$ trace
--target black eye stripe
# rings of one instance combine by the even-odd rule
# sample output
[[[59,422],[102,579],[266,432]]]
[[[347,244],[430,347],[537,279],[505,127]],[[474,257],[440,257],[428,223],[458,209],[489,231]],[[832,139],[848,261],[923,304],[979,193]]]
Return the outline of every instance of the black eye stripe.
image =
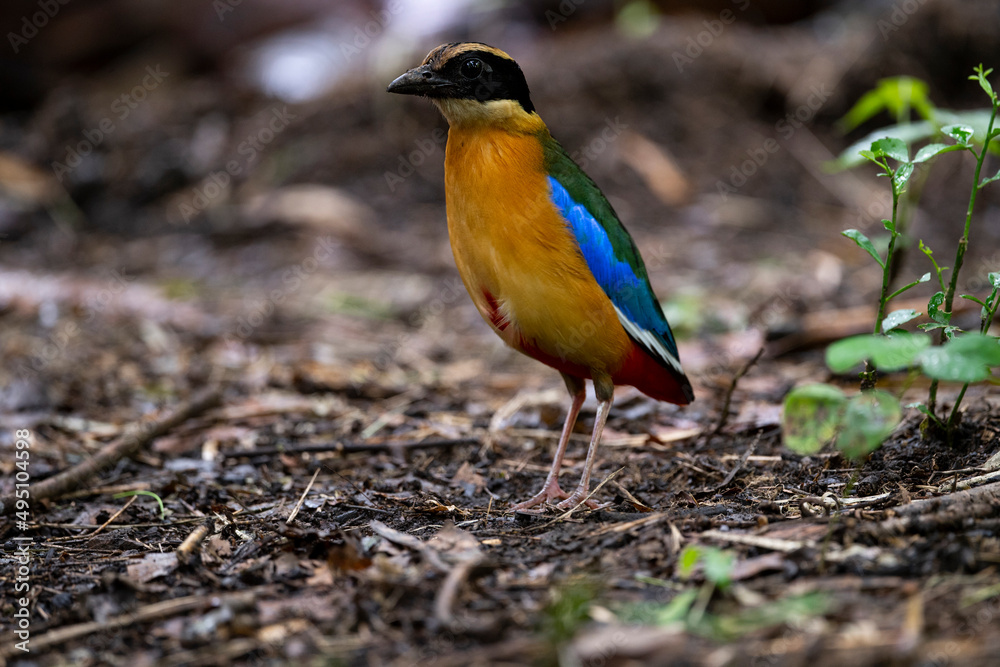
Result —
[[[452,55],[445,50],[428,57],[426,64],[442,79],[452,85],[434,90],[429,96],[436,97],[476,100],[482,102],[494,100],[512,100],[518,102],[528,114],[534,111],[526,81],[520,67],[511,59],[487,50],[468,50]]]

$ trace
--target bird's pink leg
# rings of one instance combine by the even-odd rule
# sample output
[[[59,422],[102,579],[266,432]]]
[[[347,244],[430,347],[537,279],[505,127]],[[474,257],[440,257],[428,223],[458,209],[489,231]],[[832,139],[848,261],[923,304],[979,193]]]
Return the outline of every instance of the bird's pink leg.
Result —
[[[610,377],[594,375],[595,392],[600,402],[596,416],[595,423],[582,476],[579,483],[574,492],[556,506],[560,509],[568,509],[576,506],[586,499],[589,493],[590,478],[597,451],[613,400],[614,387]],[[593,500],[586,500],[585,504],[588,508],[596,509],[601,506]]]
[[[560,488],[558,478],[563,458],[572,432],[586,395],[584,381],[568,375],[562,375],[572,396],[572,403],[567,416],[554,457],[553,462],[541,491],[529,499],[515,505],[511,509],[515,511],[524,511],[557,500],[565,499],[569,495]]]

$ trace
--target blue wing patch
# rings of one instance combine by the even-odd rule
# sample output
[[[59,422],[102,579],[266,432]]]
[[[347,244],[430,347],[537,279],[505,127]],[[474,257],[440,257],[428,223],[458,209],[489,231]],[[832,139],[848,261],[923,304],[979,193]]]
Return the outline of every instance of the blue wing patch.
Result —
[[[577,241],[586,262],[597,282],[615,306],[620,321],[629,334],[652,353],[681,373],[679,357],[674,337],[648,282],[638,277],[630,264],[618,259],[605,229],[583,205],[577,203],[560,183],[549,175],[553,203],[567,222]]]

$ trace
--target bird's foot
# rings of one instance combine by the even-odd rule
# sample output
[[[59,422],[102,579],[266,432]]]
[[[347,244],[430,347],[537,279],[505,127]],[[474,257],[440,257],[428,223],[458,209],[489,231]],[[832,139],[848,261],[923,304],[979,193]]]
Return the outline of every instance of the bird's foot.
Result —
[[[583,488],[578,487],[573,493],[567,496],[555,506],[559,509],[566,510],[574,508],[582,503],[587,508],[593,510],[602,509],[610,506],[610,503],[605,504],[601,504],[591,499],[587,498],[588,494],[588,490]]]
[[[538,494],[527,500],[512,506],[511,510],[517,512],[526,512],[539,513],[543,511],[543,506],[557,500],[562,500],[571,496],[562,490],[556,480],[552,483],[547,483]]]

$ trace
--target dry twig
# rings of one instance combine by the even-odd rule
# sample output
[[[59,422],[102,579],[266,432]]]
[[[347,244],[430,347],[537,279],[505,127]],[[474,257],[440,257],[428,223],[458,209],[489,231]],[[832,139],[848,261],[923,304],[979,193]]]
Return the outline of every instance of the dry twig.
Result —
[[[266,456],[271,456],[279,454],[322,453],[331,452],[343,454],[365,452],[376,452],[400,450],[442,448],[479,443],[481,439],[474,437],[465,437],[450,439],[431,439],[415,441],[353,442],[337,442],[316,444],[290,445],[274,447],[263,447],[250,450],[233,450],[222,453],[227,458]]]
[[[725,395],[718,423],[709,436],[717,435],[725,426],[729,417],[729,410],[734,392],[740,379],[756,364],[766,349],[762,346],[752,359],[748,360],[733,377]]]
[[[147,605],[136,610],[112,617],[103,622],[92,621],[56,628],[38,637],[31,637],[31,647],[32,651],[38,651],[93,634],[118,632],[133,625],[196,611],[200,609],[213,608],[225,604],[239,608],[245,608],[251,606],[259,591],[241,591],[236,593],[226,594],[213,593],[206,595],[195,595],[162,601]],[[12,642],[0,649],[0,659],[14,655],[16,650]]]
[[[126,434],[106,446],[93,457],[32,486],[31,498],[34,502],[60,496],[83,485],[92,477],[113,466],[120,460],[134,455],[156,438],[163,435],[192,418],[218,405],[221,400],[220,388],[210,388],[197,394],[189,401],[182,404],[163,417],[146,421],[133,426]],[[9,496],[0,500],[0,516],[12,513],[16,505],[13,497]]]
[[[206,523],[202,523],[193,530],[176,549],[175,554],[178,561],[183,564],[187,564],[190,562],[195,550],[198,546],[209,533],[209,527]]]
[[[286,521],[286,524],[290,524],[295,518],[299,512],[320,471],[320,468],[317,468]]]

